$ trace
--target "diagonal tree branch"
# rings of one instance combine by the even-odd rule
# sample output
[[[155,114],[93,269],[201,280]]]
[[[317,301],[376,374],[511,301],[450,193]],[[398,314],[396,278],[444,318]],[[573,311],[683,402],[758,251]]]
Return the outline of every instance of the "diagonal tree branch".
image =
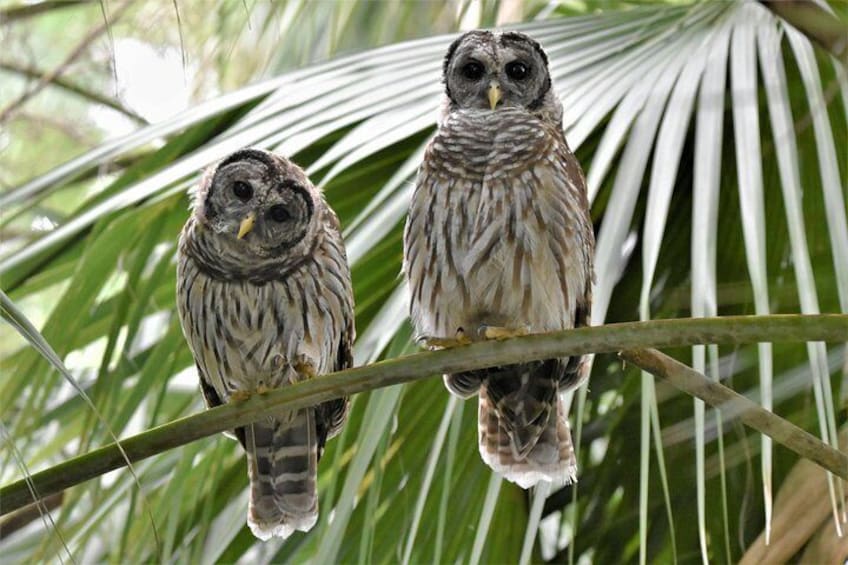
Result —
[[[799,460],[790,470],[776,495],[770,543],[766,544],[765,530],[748,546],[738,563],[742,565],[754,565],[764,563],[844,563],[844,556],[848,555],[848,536],[838,536],[835,530],[835,522],[827,519],[832,511],[827,478],[815,464],[807,460]],[[833,555],[828,558],[823,555],[813,558],[808,554],[815,550],[819,536],[825,532],[832,545],[843,545],[842,560],[838,560],[838,555]],[[845,450],[848,445],[848,425],[843,425],[839,435],[841,448]]]
[[[21,3],[0,9],[0,23],[8,23],[26,19],[41,15],[45,13],[52,12],[81,5],[94,3],[97,0],[48,0],[36,3]]]
[[[848,481],[848,455],[826,444],[811,434],[758,405],[749,399],[718,382],[712,380],[684,364],[654,349],[623,350],[619,355],[624,360],[650,373],[667,381],[680,390],[692,396],[699,398],[715,408],[732,411],[743,423],[780,443],[786,447]]]
[[[0,110],[0,123],[4,122],[17,110],[57,78],[64,74],[73,63],[88,50],[91,44],[110,28],[123,14],[131,4],[131,0],[129,0],[114,10],[111,20],[104,22],[91,30],[65,58],[62,62],[53,69],[45,74],[30,88],[24,92],[16,99]]]
[[[437,374],[588,353],[612,353],[628,349],[681,347],[699,344],[741,344],[761,342],[848,341],[848,315],[827,314],[823,315],[787,315],[684,319],[632,322],[533,335],[500,342],[490,341],[442,351],[420,353],[335,373],[195,414],[155,428],[121,441],[120,444],[130,461],[137,461],[217,433],[250,423],[279,411],[303,408],[338,397],[426,378]],[[46,497],[125,465],[126,461],[117,445],[113,443],[32,475],[29,480],[39,497]],[[25,479],[0,487],[0,515],[13,511],[34,501]]]
[[[31,504],[12,512],[0,520],[0,541],[9,537],[15,532],[26,526],[35,520],[39,519],[43,514],[61,506],[64,501],[65,492],[63,491],[52,495],[51,495],[42,500],[40,504]]]
[[[124,106],[118,101],[107,96],[105,96],[67,79],[56,77],[51,84],[56,87],[60,88],[77,95],[93,103],[103,105],[123,114],[135,122],[139,125],[148,125],[149,123],[144,117],[134,112],[130,109]],[[17,63],[13,61],[0,60],[0,70],[6,71],[24,76],[30,79],[39,79],[45,74],[42,70]]]

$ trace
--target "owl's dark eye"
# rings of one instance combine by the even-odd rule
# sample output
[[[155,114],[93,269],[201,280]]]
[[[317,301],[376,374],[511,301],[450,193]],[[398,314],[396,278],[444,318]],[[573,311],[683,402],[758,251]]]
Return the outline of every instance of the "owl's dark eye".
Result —
[[[514,61],[507,64],[505,68],[507,76],[514,80],[520,81],[526,79],[529,75],[529,70],[528,66],[524,63],[519,61]]]
[[[285,222],[291,218],[289,211],[282,205],[274,205],[269,209],[268,213],[268,217],[272,220],[279,223]]]
[[[232,189],[235,196],[240,199],[244,201],[250,200],[253,194],[253,190],[251,186],[247,183],[242,181],[237,181],[233,183]]]
[[[461,71],[462,75],[467,79],[472,80],[478,80],[483,76],[484,72],[484,68],[482,64],[476,61],[469,61],[462,66]]]

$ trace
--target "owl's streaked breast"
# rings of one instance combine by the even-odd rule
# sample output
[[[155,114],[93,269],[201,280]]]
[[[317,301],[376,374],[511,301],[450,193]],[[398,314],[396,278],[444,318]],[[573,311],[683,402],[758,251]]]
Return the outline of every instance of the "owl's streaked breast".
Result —
[[[503,109],[495,111],[459,110],[448,115],[440,127],[440,131],[434,139],[429,152],[430,159],[424,164],[451,174],[458,174],[481,183],[486,176],[510,175],[524,169],[544,153],[551,140],[545,123],[521,109]]]
[[[577,170],[567,161],[572,158],[559,131],[523,110],[502,109],[494,112],[458,111],[448,115],[430,146],[419,174],[418,186],[410,209],[410,223],[422,218],[416,229],[408,225],[408,238],[424,239],[417,244],[408,240],[407,271],[412,282],[412,314],[420,329],[435,335],[452,335],[456,328],[485,324],[513,326],[529,324],[537,332],[570,327],[573,322],[576,297],[584,295],[587,262],[581,246],[587,219],[579,210],[575,196],[582,188],[582,178],[570,178]]]
[[[283,279],[258,284],[245,280],[223,280],[210,275],[188,254],[182,252],[178,268],[178,307],[194,357],[218,393],[225,399],[234,390],[255,390],[259,386],[277,388],[296,376],[290,365],[300,353],[319,361],[318,373],[334,372],[341,332],[344,326],[345,296],[349,291],[341,277],[324,276],[329,270],[319,263],[327,255],[319,253]]]

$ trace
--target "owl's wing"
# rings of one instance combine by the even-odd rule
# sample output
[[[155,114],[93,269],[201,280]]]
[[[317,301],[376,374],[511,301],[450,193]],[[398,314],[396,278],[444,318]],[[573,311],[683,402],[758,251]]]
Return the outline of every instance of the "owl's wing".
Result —
[[[320,460],[327,439],[334,437],[339,433],[347,417],[350,404],[349,398],[345,397],[322,403],[316,407],[316,421],[318,440],[318,456]],[[345,328],[342,332],[337,354],[335,370],[339,371],[353,367],[352,345],[354,337],[352,314],[345,321]]]
[[[355,338],[355,332],[353,316],[353,312],[348,312],[345,317],[344,329],[341,336],[337,355],[336,366],[336,370],[339,371],[353,367],[353,342]]]
[[[434,300],[439,292],[445,294],[466,292],[465,288],[451,286],[453,279],[435,281],[436,261],[446,262],[452,270],[456,267],[449,247],[432,248],[439,243],[434,236],[437,229],[451,229],[447,223],[442,224],[435,218],[444,218],[441,213],[449,209],[446,199],[452,188],[451,181],[439,174],[439,160],[433,155],[433,145],[442,138],[438,133],[428,146],[422,163],[417,174],[415,187],[411,199],[404,230],[403,241],[404,252],[403,268],[410,296],[410,315],[416,332],[420,335],[439,335],[440,322],[445,316],[436,310]]]
[[[200,386],[207,408],[212,408],[224,404],[216,390],[211,384],[199,364],[196,363],[199,378]],[[245,433],[243,428],[237,428],[232,431],[225,431],[224,435],[233,439],[237,439],[244,447],[245,443]]]
[[[588,355],[570,357],[559,379],[561,390],[566,390],[574,387],[588,379],[589,359]],[[589,326],[592,301],[592,280],[587,281],[586,290],[582,299],[578,301],[577,306],[574,324],[575,328]]]
[[[591,323],[592,291],[594,280],[594,246],[595,242],[592,222],[589,213],[589,207],[585,177],[577,159],[570,150],[560,130],[556,130],[553,135],[558,140],[553,146],[553,158],[548,161],[554,172],[553,177],[563,181],[561,188],[568,196],[571,204],[580,216],[580,221],[567,224],[574,226],[574,234],[581,242],[580,248],[584,254],[582,259],[585,266],[583,274],[583,292],[576,298],[573,324],[574,328],[587,326]],[[561,391],[578,385],[588,377],[588,356],[572,356],[567,362],[559,380]]]
[[[333,364],[333,371],[341,371],[353,367],[353,345],[355,338],[355,327],[352,288],[348,282],[344,295],[340,297],[342,308],[342,318],[339,331],[339,339],[338,346]],[[350,403],[349,399],[345,397],[322,403],[316,407],[316,423],[318,435],[318,456],[320,457],[327,439],[334,437],[339,433],[347,417]],[[339,222],[336,215],[328,208],[327,224],[329,228],[334,231],[337,240],[334,246],[334,251],[342,255],[340,264],[347,266],[347,260],[341,239]],[[349,271],[338,275],[350,280]]]

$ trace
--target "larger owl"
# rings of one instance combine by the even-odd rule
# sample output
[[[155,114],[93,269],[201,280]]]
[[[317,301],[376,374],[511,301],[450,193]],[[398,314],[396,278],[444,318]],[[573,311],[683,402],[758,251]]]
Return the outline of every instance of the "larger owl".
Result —
[[[247,148],[224,159],[205,174],[198,189],[193,212],[181,234],[178,253],[177,302],[183,330],[196,362],[202,392],[209,407],[289,384],[319,374],[345,369],[352,365],[351,349],[355,331],[350,273],[337,217],[301,169],[284,158],[265,151]],[[247,524],[256,537],[264,540],[273,536],[286,537],[296,530],[307,531],[315,524],[318,512],[317,465],[327,439],[336,435],[347,416],[347,398],[295,411],[282,412],[233,431],[247,453],[250,490]]]
[[[411,297],[411,318],[419,336],[432,348],[447,347],[471,341],[566,329],[588,324],[591,305],[594,237],[583,173],[565,140],[562,127],[562,106],[552,87],[546,54],[538,43],[520,32],[472,31],[461,36],[448,49],[443,68],[445,90],[438,130],[427,149],[419,171],[404,234],[404,269]],[[587,378],[588,364],[579,356],[445,375],[446,388],[463,399],[479,394],[479,450],[484,461],[501,475],[527,489],[541,480],[562,484],[576,480],[576,462],[561,392],[577,386]]]

